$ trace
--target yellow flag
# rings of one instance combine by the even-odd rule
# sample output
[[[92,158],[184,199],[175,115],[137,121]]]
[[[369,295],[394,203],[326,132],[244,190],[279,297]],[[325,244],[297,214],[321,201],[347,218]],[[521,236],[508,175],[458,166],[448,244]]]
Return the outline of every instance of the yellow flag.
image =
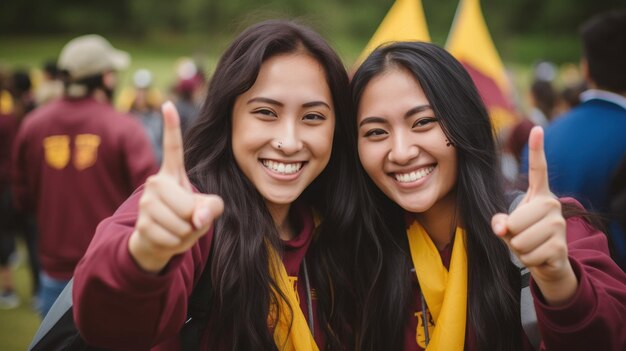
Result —
[[[427,26],[422,5],[421,0],[396,0],[365,48],[360,55],[357,61],[357,66],[376,48],[382,44],[389,42],[400,41],[430,41],[430,37]]]
[[[510,101],[511,87],[506,75],[506,71],[489,32],[481,10],[479,0],[461,0],[458,7],[445,48],[463,64],[471,76],[489,110],[496,131],[512,126],[516,120],[514,109]]]

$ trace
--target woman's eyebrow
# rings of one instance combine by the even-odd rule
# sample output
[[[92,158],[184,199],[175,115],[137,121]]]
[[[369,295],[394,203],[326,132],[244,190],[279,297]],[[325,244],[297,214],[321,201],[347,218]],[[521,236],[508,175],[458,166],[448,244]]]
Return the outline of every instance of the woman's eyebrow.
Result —
[[[377,123],[385,123],[388,121],[384,118],[380,117],[365,117],[359,124],[359,128],[366,124]]]
[[[284,106],[284,104],[276,100],[268,98],[262,97],[255,97],[247,101],[247,104],[250,104],[256,102],[266,103],[278,106]]]
[[[429,105],[421,105],[414,107],[407,111],[404,116],[405,119],[415,114],[428,110],[432,110],[432,107]]]
[[[320,100],[321,101],[314,101],[308,102],[303,104],[302,107],[307,108],[319,106],[324,106],[328,108],[329,109],[331,109],[329,105],[325,102]]]

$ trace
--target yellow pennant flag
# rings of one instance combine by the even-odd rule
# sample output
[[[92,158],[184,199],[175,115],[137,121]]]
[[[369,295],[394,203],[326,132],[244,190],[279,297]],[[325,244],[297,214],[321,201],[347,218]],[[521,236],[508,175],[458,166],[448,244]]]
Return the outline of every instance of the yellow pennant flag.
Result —
[[[430,41],[430,37],[427,26],[422,5],[421,0],[396,0],[365,48],[360,55],[357,61],[357,65],[360,65],[371,52],[380,45],[388,42],[401,41]]]
[[[446,49],[462,63],[471,76],[489,110],[490,115],[495,128],[498,132],[513,125],[517,120],[510,98],[511,87],[506,75],[505,69],[494,43],[490,35],[480,7],[479,0],[461,0],[458,7],[446,45]]]

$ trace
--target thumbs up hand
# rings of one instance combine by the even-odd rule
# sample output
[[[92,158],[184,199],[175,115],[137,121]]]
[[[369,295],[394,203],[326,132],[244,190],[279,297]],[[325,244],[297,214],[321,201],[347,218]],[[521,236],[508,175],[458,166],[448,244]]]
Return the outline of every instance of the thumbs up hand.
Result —
[[[158,173],[148,178],[145,185],[144,191],[139,201],[139,212],[134,231],[131,235],[128,244],[129,252],[139,266],[147,271],[156,273],[162,270],[174,255],[184,252],[194,245],[197,240],[206,233],[213,223],[214,219],[220,216],[223,211],[223,202],[220,196],[194,193],[185,171],[184,164],[183,144],[179,116],[172,102],[166,102],[162,107],[164,121],[163,144],[163,163]]]
[[[543,144],[543,129],[535,126],[531,131],[529,138],[529,185],[528,190],[524,198],[515,210],[510,214],[498,213],[492,219],[492,228],[495,234],[503,239],[510,249],[529,270],[535,282],[541,291],[546,301],[551,305],[561,305],[567,303],[574,294],[578,285],[577,280],[568,258],[568,250],[566,236],[566,222],[562,214],[561,205],[558,199],[550,192],[548,178],[547,164]]]

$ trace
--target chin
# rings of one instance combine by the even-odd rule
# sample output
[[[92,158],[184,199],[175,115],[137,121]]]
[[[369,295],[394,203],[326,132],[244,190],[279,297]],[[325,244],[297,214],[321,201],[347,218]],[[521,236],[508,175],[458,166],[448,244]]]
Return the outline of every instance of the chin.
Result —
[[[399,201],[395,201],[397,204],[405,210],[412,213],[422,213],[428,211],[432,206],[433,205],[429,202],[427,203],[422,201],[420,202],[405,200],[401,200]]]
[[[263,196],[267,202],[277,205],[289,205],[293,203],[300,195],[302,193],[297,193],[299,194],[263,194]]]

